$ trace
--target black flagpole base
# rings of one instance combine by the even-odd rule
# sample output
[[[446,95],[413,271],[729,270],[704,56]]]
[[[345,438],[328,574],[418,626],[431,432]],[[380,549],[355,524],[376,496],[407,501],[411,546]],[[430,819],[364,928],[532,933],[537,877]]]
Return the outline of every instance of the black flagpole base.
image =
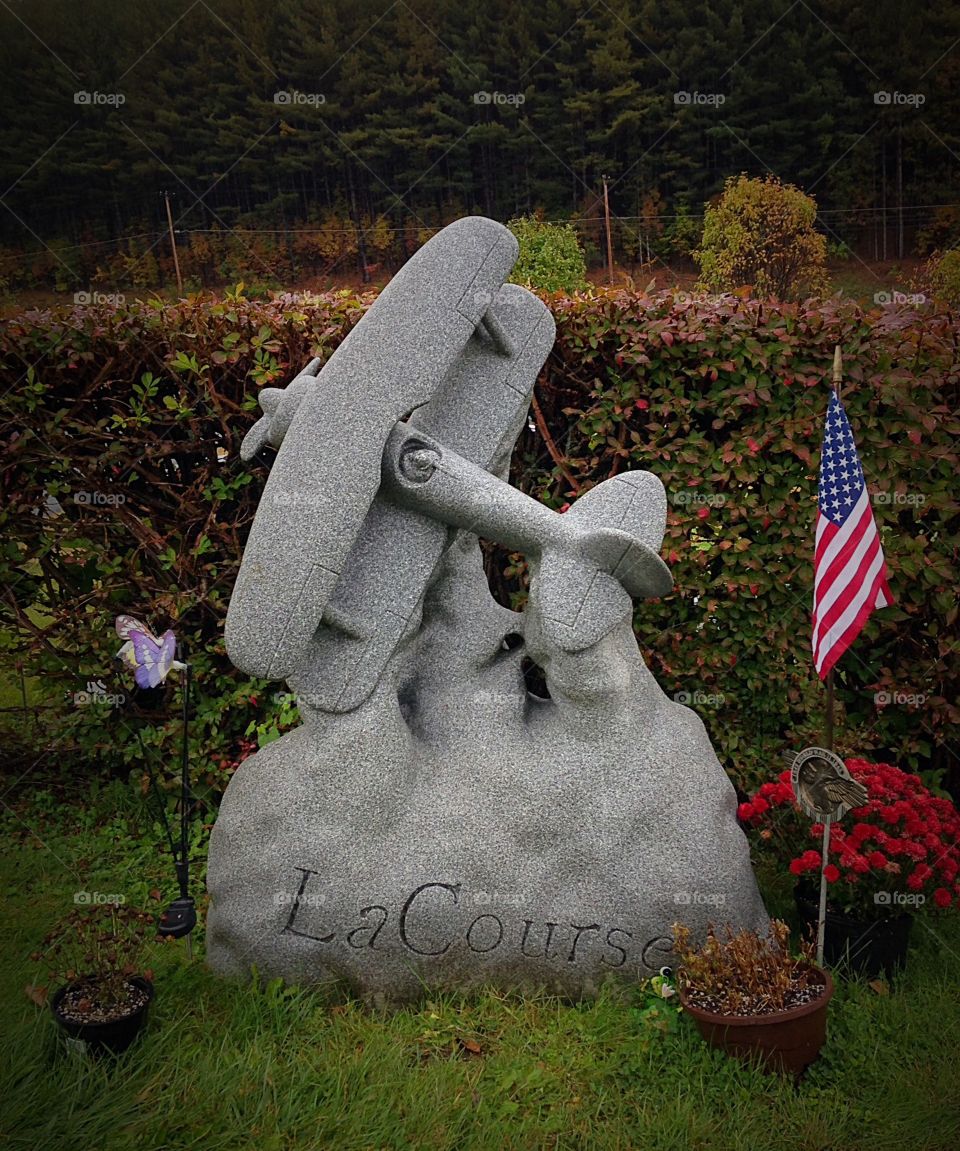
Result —
[[[197,924],[197,915],[194,900],[189,897],[182,897],[175,900],[160,917],[157,930],[159,935],[175,938],[181,938],[188,935]]]

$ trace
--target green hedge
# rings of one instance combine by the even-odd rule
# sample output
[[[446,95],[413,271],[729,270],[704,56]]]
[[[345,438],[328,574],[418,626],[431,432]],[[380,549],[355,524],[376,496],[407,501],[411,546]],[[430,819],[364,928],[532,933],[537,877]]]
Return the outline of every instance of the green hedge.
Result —
[[[775,305],[731,297],[648,296],[620,290],[584,296],[551,296],[559,337],[538,385],[533,425],[516,446],[513,482],[556,508],[620,469],[650,468],[669,490],[670,510],[663,551],[676,577],[675,594],[637,607],[634,624],[645,656],[667,693],[685,693],[706,721],[719,755],[739,783],[749,785],[773,771],[782,748],[820,740],[824,699],[809,654],[813,535],[820,439],[834,344],[844,347],[846,404],[871,491],[898,604],[873,616],[864,634],[837,667],[839,750],[936,770],[956,762],[960,688],[956,588],[960,517],[955,493],[960,400],[957,316],[898,308],[867,313],[848,301]],[[372,298],[341,293],[260,301],[202,296],[178,303],[150,301],[26,313],[8,324],[0,343],[5,382],[3,448],[3,627],[24,646],[26,670],[47,686],[42,740],[116,767],[140,761],[134,729],[173,760],[176,743],[175,686],[157,712],[147,713],[112,665],[114,614],[125,609],[163,628],[171,621],[190,643],[199,675],[193,758],[198,780],[218,792],[240,757],[297,721],[282,686],[252,682],[229,666],[222,644],[222,620],[264,472],[240,467],[237,445],[255,418],[258,387],[286,382],[312,353],[328,357]],[[522,559],[491,554],[491,582],[502,597],[523,600]],[[100,678],[124,705],[78,707],[65,696]],[[45,492],[60,501],[64,515],[43,514]]]

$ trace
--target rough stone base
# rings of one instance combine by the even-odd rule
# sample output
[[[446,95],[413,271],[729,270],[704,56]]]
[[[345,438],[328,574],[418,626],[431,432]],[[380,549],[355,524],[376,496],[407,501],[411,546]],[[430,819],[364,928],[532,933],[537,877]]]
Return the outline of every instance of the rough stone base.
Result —
[[[498,607],[487,590],[475,537],[461,535],[450,551],[424,605],[371,699],[341,716],[306,712],[306,723],[243,763],[228,787],[210,843],[208,959],[217,972],[243,977],[255,965],[262,974],[301,983],[343,978],[369,1000],[396,1002],[416,997],[427,987],[477,985],[544,987],[568,996],[592,995],[605,978],[633,980],[655,973],[669,958],[672,924],[681,919],[700,933],[709,921],[766,930],[768,920],[753,878],[746,840],[735,822],[736,796],[695,713],[667,698],[643,664],[628,618],[595,647],[571,657],[544,641],[535,599],[523,615]],[[528,695],[520,665],[525,655],[543,667],[551,699]],[[290,685],[309,699],[309,673]]]

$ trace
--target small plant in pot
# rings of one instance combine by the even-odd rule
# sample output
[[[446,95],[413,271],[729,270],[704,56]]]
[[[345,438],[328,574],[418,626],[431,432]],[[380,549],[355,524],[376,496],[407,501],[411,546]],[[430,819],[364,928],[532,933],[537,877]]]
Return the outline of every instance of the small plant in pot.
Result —
[[[49,932],[32,958],[48,965],[48,985],[61,984],[49,999],[50,1010],[71,1046],[95,1054],[123,1052],[134,1040],[146,1021],[148,1008],[153,996],[152,973],[139,965],[145,943],[157,931],[152,915],[119,904],[100,904],[94,907],[78,906]],[[47,987],[28,987],[28,995],[40,1005],[48,1001]]]
[[[890,978],[905,961],[913,914],[943,912],[960,903],[960,813],[948,799],[933,795],[917,777],[887,764],[873,764],[861,759],[848,759],[845,764],[852,778],[866,787],[868,803],[851,810],[844,825],[831,824],[826,872],[828,895],[824,956],[826,964],[870,977],[882,974]],[[811,823],[796,804],[788,770],[774,782],[765,783],[737,810],[756,858],[793,877],[796,901],[803,921],[816,923],[823,824]]]
[[[830,975],[813,964],[813,944],[804,944],[796,958],[789,949],[789,928],[782,921],[772,920],[768,937],[745,929],[735,934],[729,926],[721,931],[708,924],[705,941],[696,946],[686,925],[674,924],[674,950],[680,962],[677,977],[679,998],[685,1011],[693,1017],[703,1038],[711,1045],[741,1059],[759,1061],[765,1070],[800,1075],[818,1056],[826,1037],[826,1013],[834,989]]]

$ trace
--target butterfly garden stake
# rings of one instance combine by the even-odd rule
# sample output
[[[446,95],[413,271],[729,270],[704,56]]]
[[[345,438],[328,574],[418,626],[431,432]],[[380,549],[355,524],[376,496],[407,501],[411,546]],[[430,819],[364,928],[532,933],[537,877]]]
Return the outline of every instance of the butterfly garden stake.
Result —
[[[125,642],[116,655],[125,665],[134,670],[136,684],[144,690],[161,686],[170,670],[183,671],[188,669],[184,662],[175,659],[176,647],[176,638],[173,630],[168,630],[158,639],[146,625],[129,615],[121,615],[116,618],[116,632]]]
[[[823,825],[819,910],[817,933],[817,964],[822,967],[823,961],[826,910],[828,853],[831,823],[840,819],[852,808],[863,806],[869,800],[866,788],[851,777],[842,759],[832,751],[818,747],[808,747],[793,757],[791,765],[791,782],[797,801],[806,814]]]
[[[174,631],[167,629],[159,639],[143,622],[129,615],[119,615],[115,622],[116,632],[124,642],[117,655],[124,665],[134,670],[135,680],[140,689],[152,689],[162,685],[171,670],[183,673],[181,773],[181,809],[179,849],[171,842],[180,894],[160,917],[157,933],[174,938],[187,937],[188,958],[193,956],[190,934],[197,921],[195,903],[189,893],[189,805],[190,801],[188,728],[191,669],[188,661],[176,659],[178,645]]]

